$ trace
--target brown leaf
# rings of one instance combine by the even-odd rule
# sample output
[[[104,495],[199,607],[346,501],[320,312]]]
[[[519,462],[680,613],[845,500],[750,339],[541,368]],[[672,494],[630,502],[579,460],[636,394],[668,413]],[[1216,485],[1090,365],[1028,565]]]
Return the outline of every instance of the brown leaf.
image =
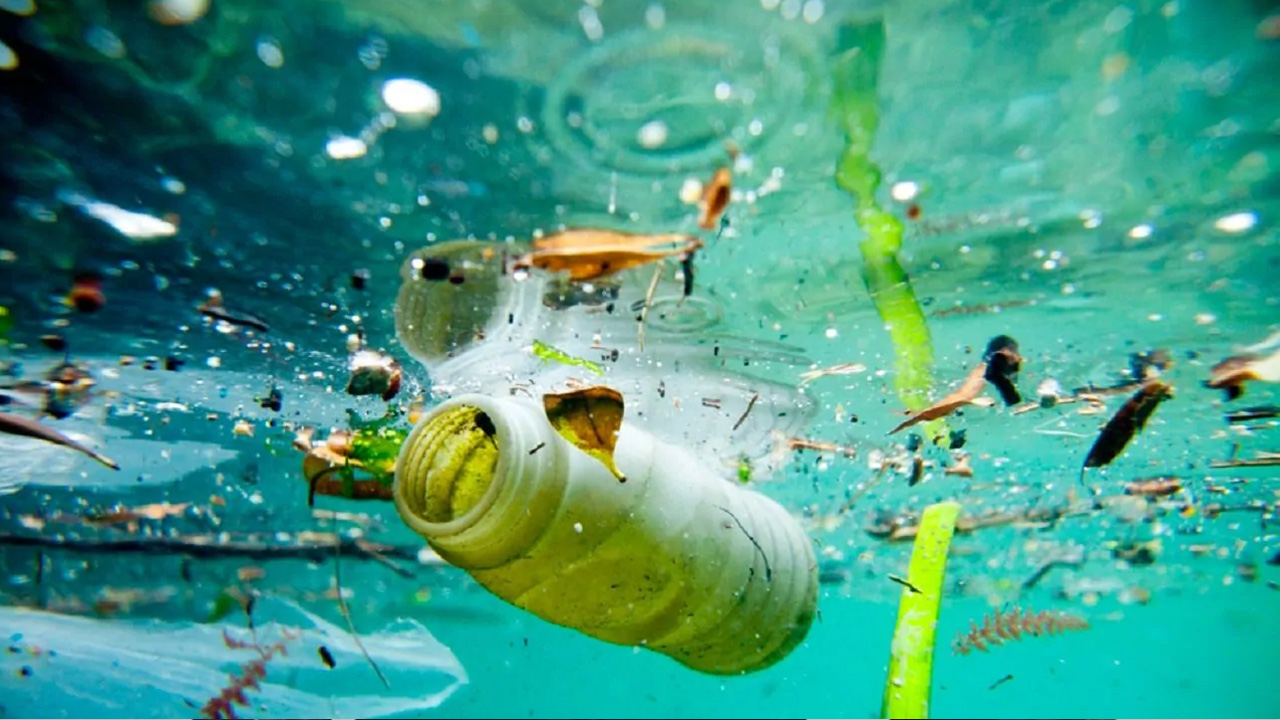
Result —
[[[1144,383],[1139,391],[1129,398],[1104,427],[1085,460],[1084,467],[1102,467],[1113,461],[1124,449],[1135,434],[1143,429],[1147,421],[1161,401],[1172,396],[1172,387],[1163,381],[1156,379],[1149,379]]]
[[[535,240],[531,252],[516,261],[517,267],[532,266],[550,272],[568,271],[570,281],[586,281],[653,262],[668,257],[689,253],[702,247],[702,241],[691,235],[673,234],[645,235],[598,229],[572,229]]]
[[[92,458],[102,464],[115,470],[120,470],[119,464],[109,458],[75,441],[58,431],[24,417],[8,413],[0,413],[0,432],[32,438],[63,446],[82,453]]]
[[[623,396],[616,390],[605,386],[593,386],[579,390],[556,394],[543,394],[543,400],[547,418],[559,434],[576,447],[602,462],[619,481],[625,482],[626,478],[615,465],[613,454],[624,414]]]
[[[720,167],[715,172],[710,182],[705,186],[703,195],[700,201],[702,213],[699,223],[699,227],[705,230],[714,230],[721,217],[727,208],[731,195],[732,173],[727,167]]]
[[[1280,382],[1280,349],[1267,356],[1252,353],[1230,357],[1216,364],[1210,371],[1210,379],[1205,382],[1206,387],[1224,390],[1228,400],[1233,400],[1243,395],[1245,383],[1249,381]]]
[[[981,363],[971,371],[959,389],[945,397],[933,405],[913,415],[888,433],[891,435],[918,423],[944,417],[969,404],[984,404],[977,399],[987,382],[984,376],[987,368],[986,363]]]
[[[313,445],[303,460],[303,473],[310,487],[308,505],[314,505],[315,495],[339,497],[357,500],[367,500],[371,499],[392,500],[392,485],[384,480],[385,475],[340,451],[344,449],[342,443],[350,437],[347,433],[335,432],[328,437],[329,442]],[[353,479],[349,483],[342,473],[347,469]]]

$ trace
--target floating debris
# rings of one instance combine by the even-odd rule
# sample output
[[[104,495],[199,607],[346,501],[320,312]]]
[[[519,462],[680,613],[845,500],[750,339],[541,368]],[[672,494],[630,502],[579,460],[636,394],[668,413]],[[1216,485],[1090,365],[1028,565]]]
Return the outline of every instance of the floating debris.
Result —
[[[280,412],[282,408],[283,395],[278,387],[273,385],[267,396],[260,398],[255,398],[260,407],[271,410],[275,412]]]
[[[1251,459],[1235,459],[1211,461],[1210,468],[1216,469],[1250,467],[1256,467],[1275,466],[1280,465],[1280,452],[1258,452],[1255,458]]]
[[[1010,308],[1029,306],[1037,304],[1035,300],[1016,300],[997,303],[970,305],[959,305],[952,307],[939,309],[932,312],[931,316],[937,318],[959,315],[973,315],[997,313]]]
[[[720,167],[714,173],[709,183],[704,186],[702,196],[699,202],[701,213],[699,227],[704,230],[715,230],[728,206],[731,197],[732,173],[728,167]]]
[[[102,464],[114,470],[120,470],[120,466],[113,460],[75,441],[59,432],[27,418],[7,413],[0,413],[0,431],[9,434],[28,437],[63,446],[82,453],[92,458]]]
[[[947,467],[944,471],[944,475],[966,477],[973,477],[973,470],[970,463],[970,453],[961,453],[953,464]]]
[[[827,376],[848,375],[860,374],[866,372],[867,366],[860,363],[845,363],[839,365],[807,371],[801,374],[801,381],[797,387],[802,388],[809,383],[819,378]]]
[[[1179,477],[1162,477],[1136,481],[1126,484],[1125,494],[1147,497],[1167,497],[1180,491],[1183,487]]]
[[[103,307],[106,301],[105,295],[102,290],[103,280],[99,274],[92,272],[80,272],[74,276],[72,286],[65,299],[65,303],[82,313],[90,313],[95,312]]]
[[[986,385],[985,375],[988,364],[984,362],[972,370],[958,390],[948,395],[933,405],[916,413],[890,431],[890,435],[921,422],[942,418],[969,404],[979,405],[988,407],[994,404],[992,401],[978,397]]]
[[[1211,370],[1210,379],[1205,382],[1205,387],[1224,390],[1228,400],[1233,400],[1243,396],[1245,383],[1249,381],[1276,383],[1280,382],[1280,348],[1276,348],[1268,355],[1252,352],[1227,358],[1214,366]]]
[[[1047,576],[1055,568],[1061,566],[1074,568],[1083,566],[1085,561],[1083,549],[1079,549],[1074,553],[1051,559],[1044,563],[1029,577],[1020,585],[1024,591],[1032,589]]]
[[[65,352],[67,349],[67,341],[62,335],[47,334],[40,337],[40,341],[43,346],[54,352]]]
[[[559,362],[566,365],[583,367],[598,375],[605,375],[605,370],[601,365],[585,359],[572,356],[552,346],[535,339],[530,350],[535,356],[544,360]]]
[[[732,427],[732,431],[737,431],[746,420],[757,402],[759,398],[759,393],[755,392],[750,399],[745,410]]]
[[[922,592],[918,588],[906,579],[900,577],[892,574],[888,575],[888,579],[907,588],[911,593],[919,594]]]
[[[368,269],[361,268],[353,271],[350,277],[350,283],[352,288],[356,290],[364,290],[371,276]]]
[[[1140,382],[1160,376],[1165,371],[1174,365],[1172,354],[1166,349],[1156,349],[1148,351],[1133,353],[1129,357],[1130,363],[1129,373],[1135,381]]]
[[[676,234],[647,235],[600,229],[572,229],[534,240],[531,251],[514,261],[513,269],[535,267],[554,273],[567,271],[570,281],[588,281],[670,257],[688,254],[703,247],[702,240],[690,235]]]
[[[840,454],[846,457],[851,458],[856,456],[856,449],[849,446],[840,445],[836,443],[827,441],[818,441],[801,438],[790,438],[786,440],[786,447],[791,450],[803,450],[807,449],[825,452],[830,452]]]
[[[616,466],[614,454],[618,433],[622,425],[625,409],[623,397],[617,390],[604,386],[591,386],[579,390],[556,394],[544,394],[542,399],[546,416],[553,428],[566,440],[585,453],[599,460],[620,483],[626,483],[626,475]]]
[[[1038,401],[1025,403],[1012,410],[1011,414],[1015,416],[1042,409],[1047,409],[1063,405],[1078,403],[1084,403],[1085,407],[1080,408],[1079,414],[1097,414],[1105,410],[1105,404],[1100,393],[1092,392],[1081,392],[1071,395],[1042,395]],[[1137,386],[1127,384],[1126,389],[1133,389]]]
[[[1114,460],[1124,450],[1135,434],[1141,431],[1159,404],[1164,400],[1172,397],[1172,387],[1159,379],[1147,379],[1137,393],[1132,396],[1116,413],[1104,427],[1091,449],[1083,465],[1081,478],[1085,468],[1105,466]]]
[[[1003,684],[1014,679],[1014,674],[1007,674],[997,680],[988,687],[989,691],[993,691],[998,687]]]
[[[347,394],[354,396],[379,395],[385,401],[390,401],[399,393],[402,381],[402,370],[398,361],[388,355],[375,351],[364,349],[352,354],[349,365],[351,374],[345,390]]]
[[[181,503],[162,502],[130,507],[122,506],[108,511],[89,514],[83,518],[86,523],[94,525],[109,525],[129,523],[141,520],[150,520],[157,521],[165,518],[181,516],[193,505],[189,502]]]
[[[64,360],[46,373],[43,384],[23,385],[19,387],[36,387],[41,389],[44,393],[42,412],[56,419],[63,419],[72,415],[80,407],[84,406],[90,399],[90,394],[96,383],[89,371],[88,367]]]
[[[322,443],[314,441],[312,428],[299,429],[292,446],[306,453],[303,463],[303,474],[309,486],[308,506],[313,507],[316,494],[359,500],[390,500],[396,455],[405,435],[403,431],[386,427],[379,427],[372,429],[358,429],[353,431],[333,430]]]
[[[1064,611],[1044,611],[1036,612],[1015,607],[1009,612],[997,610],[984,616],[982,626],[971,620],[969,633],[960,632],[953,643],[953,652],[957,655],[966,655],[975,649],[987,653],[990,646],[1001,646],[1007,641],[1018,641],[1025,635],[1038,637],[1045,634],[1055,635],[1068,630],[1081,630],[1090,628],[1088,621]]]
[[[1280,417],[1280,406],[1268,405],[1270,406],[1257,406],[1235,411],[1228,413],[1225,417],[1228,422],[1233,424]]]
[[[1018,353],[1018,344],[1013,338],[1001,334],[990,341],[983,355],[983,360],[986,365],[984,378],[998,389],[1006,406],[1011,406],[1021,402],[1022,398],[1016,386],[1017,376],[1021,367],[1022,358]]]
[[[269,332],[269,326],[265,321],[250,314],[237,312],[227,309],[223,304],[223,297],[220,291],[214,289],[209,291],[205,302],[198,306],[198,310],[201,314],[216,320],[265,332]]]
[[[923,478],[924,472],[924,459],[918,454],[913,457],[910,474],[908,478],[908,486],[913,487],[919,483]]]
[[[1119,543],[1112,548],[1112,554],[1116,559],[1123,560],[1134,566],[1145,566],[1154,564],[1161,550],[1161,544],[1158,539],[1144,542],[1126,541]]]

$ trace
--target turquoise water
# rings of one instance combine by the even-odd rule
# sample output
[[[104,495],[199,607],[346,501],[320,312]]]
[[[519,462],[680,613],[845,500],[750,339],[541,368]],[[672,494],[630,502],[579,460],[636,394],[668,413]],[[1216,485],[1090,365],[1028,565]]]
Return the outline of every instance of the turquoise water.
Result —
[[[1150,2],[521,1],[256,3],[214,0],[187,23],[172,23],[178,4],[0,2],[0,39],[16,59],[1,74],[0,332],[5,411],[33,419],[48,402],[46,373],[68,353],[95,381],[52,426],[119,462],[117,472],[71,450],[5,433],[0,441],[0,716],[192,716],[254,652],[228,648],[220,633],[245,628],[234,595],[255,595],[259,628],[276,619],[303,632],[241,715],[520,717],[879,717],[896,615],[912,544],[888,541],[877,527],[943,499],[960,501],[965,519],[1003,511],[1005,522],[956,534],[938,624],[931,714],[938,717],[1266,717],[1280,710],[1267,682],[1278,663],[1275,466],[1213,467],[1278,451],[1276,419],[1229,423],[1228,411],[1279,404],[1274,383],[1250,381],[1236,401],[1204,386],[1215,365],[1279,331],[1280,14],[1266,3]],[[322,435],[394,409],[401,429],[415,400],[428,409],[459,383],[503,384],[501,338],[465,341],[495,351],[474,364],[427,371],[397,335],[394,309],[411,253],[457,238],[518,244],[565,226],[692,234],[704,241],[687,303],[671,260],[648,326],[651,355],[607,372],[646,391],[663,378],[686,405],[655,423],[735,478],[733,425],[743,408],[732,388],[779,384],[748,425],[752,452],[784,466],[749,481],[794,514],[812,538],[822,577],[817,618],[803,644],[776,666],[744,677],[705,677],[654,652],[597,641],[514,608],[428,555],[389,503],[320,496],[317,508],[362,516],[334,521],[312,512],[294,430],[307,425]],[[871,200],[905,228],[899,260],[927,328],[926,386],[933,401],[956,389],[995,335],[1015,337],[1024,362],[1016,385],[1029,402],[1052,380],[1060,389],[1126,387],[1099,400],[1034,409],[966,407],[946,423],[966,433],[963,450],[888,431],[906,416],[897,383],[906,372],[869,289],[854,198],[834,180],[846,142],[836,69],[852,53],[870,53],[868,28],[882,29],[885,45],[859,89],[875,112],[867,159],[883,174]],[[1136,355],[1167,350],[1158,374],[1175,393],[1108,467],[1079,472],[1099,429],[1134,391]],[[986,613],[1015,606],[1073,612],[1091,628],[956,656],[950,642]],[[404,385],[395,400],[346,394],[355,332],[403,365]],[[331,541],[334,528],[388,545],[398,572],[356,550],[342,558],[341,581],[353,620],[392,687],[365,666],[337,608]],[[703,231],[683,188],[731,165],[734,191],[722,226]],[[540,321],[539,332],[584,357],[601,325],[580,308]],[[1174,476],[1184,489],[1160,501],[1124,495],[1132,480]],[[250,325],[218,323],[198,312],[213,288]],[[81,279],[85,312],[65,300],[83,272],[100,278],[101,307]],[[798,385],[803,372],[845,363],[865,368]],[[198,536],[216,550],[138,552]],[[633,357],[632,323],[623,315],[609,339]],[[321,548],[305,557],[269,558],[263,553],[305,542]],[[788,435],[853,449],[787,451]],[[649,283],[648,267],[623,275],[628,301]],[[399,77],[430,87],[405,99],[386,90]],[[457,309],[441,312],[441,326],[471,335]],[[973,475],[944,474],[967,453]],[[1118,558],[1126,545],[1148,547],[1150,557]],[[722,410],[699,405],[695,395],[725,397]],[[101,518],[131,508],[164,517]],[[283,399],[279,412],[261,403],[275,387]],[[1057,508],[1056,523],[1026,515]]]

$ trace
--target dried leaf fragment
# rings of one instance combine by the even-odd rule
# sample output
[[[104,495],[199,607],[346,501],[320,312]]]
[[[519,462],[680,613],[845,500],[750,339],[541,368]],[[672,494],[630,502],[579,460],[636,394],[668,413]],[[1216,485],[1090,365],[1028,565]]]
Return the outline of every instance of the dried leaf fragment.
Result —
[[[1104,427],[1085,460],[1084,467],[1102,467],[1113,461],[1124,449],[1136,433],[1140,432],[1160,402],[1172,396],[1172,387],[1163,381],[1153,378],[1144,382],[1142,386],[1115,414]]]
[[[1125,490],[1125,494],[1147,497],[1167,497],[1178,492],[1183,488],[1180,479],[1176,477],[1158,477],[1148,479],[1136,480],[1127,484]]]
[[[970,454],[966,453],[962,453],[956,458],[955,462],[944,470],[944,475],[966,477],[972,477],[974,473],[971,464]]]
[[[682,234],[665,234],[647,235],[600,229],[571,229],[535,240],[531,251],[515,261],[514,266],[518,268],[533,266],[552,273],[568,271],[570,281],[588,281],[670,257],[688,254],[703,247],[702,241],[694,236]]]
[[[807,371],[801,374],[801,381],[798,386],[802,388],[809,383],[819,378],[827,376],[860,374],[867,371],[867,366],[860,363],[845,363],[834,366]]]
[[[592,386],[577,390],[556,394],[543,394],[543,403],[547,417],[553,428],[567,441],[589,455],[601,461],[610,472],[622,483],[627,479],[616,466],[613,455],[624,414],[624,404],[622,396],[617,390],[604,386]]]
[[[1020,370],[1022,359],[1018,351],[1018,344],[1012,337],[1001,335],[992,339],[987,346],[983,359],[986,364],[985,379],[997,388],[1006,406],[1012,406],[1022,401],[1021,395],[1016,386],[1017,375]]]
[[[1206,388],[1223,389],[1229,401],[1243,396],[1245,381],[1258,381],[1275,383],[1280,382],[1280,347],[1269,355],[1250,353],[1230,357],[1218,363],[1211,369],[1210,379],[1205,382]]]
[[[21,416],[7,413],[0,413],[0,432],[37,439],[54,444],[63,446],[89,456],[98,462],[114,470],[119,470],[120,466],[115,461],[75,441],[58,431]]]
[[[983,401],[978,397],[986,385],[985,377],[987,364],[982,362],[970,372],[960,388],[933,405],[911,416],[888,433],[892,435],[906,428],[921,422],[932,420],[947,416],[966,405],[973,404],[990,406],[990,400]]]
[[[720,167],[715,172],[711,180],[705,187],[699,203],[702,213],[699,222],[699,228],[706,230],[711,230],[715,229],[727,207],[731,196],[732,180],[732,174],[730,169],[726,167]]]

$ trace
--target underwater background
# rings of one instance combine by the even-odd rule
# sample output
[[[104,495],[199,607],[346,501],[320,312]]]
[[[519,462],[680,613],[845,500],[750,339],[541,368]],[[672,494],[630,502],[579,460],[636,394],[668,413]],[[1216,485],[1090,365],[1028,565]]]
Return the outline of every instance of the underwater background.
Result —
[[[1276,535],[1280,338],[1280,9],[1263,0],[840,2],[836,0],[0,0],[0,412],[54,429],[103,459],[31,437],[6,418],[0,450],[0,717],[188,717],[200,714],[254,653],[246,627],[286,646],[236,713],[256,717],[880,717],[895,628],[919,513],[933,502],[959,501],[961,518],[947,560],[928,712],[939,717],[1270,717],[1280,710],[1271,682],[1280,661],[1280,536]],[[475,332],[461,305],[425,311],[449,351],[490,353],[446,372],[423,365],[395,311],[428,275],[411,259],[453,240],[491,243],[503,272],[451,268],[437,281],[463,294],[544,270],[506,268],[533,240],[569,226],[698,238],[697,254],[665,259],[662,291],[644,321],[655,362],[636,343],[638,304],[617,311],[627,391],[685,380],[684,404],[654,428],[680,439],[732,483],[777,499],[812,539],[821,589],[806,640],[774,666],[741,677],[704,675],[651,650],[601,642],[512,606],[427,549],[384,496],[356,500],[340,482],[308,499],[312,446],[298,435],[399,428],[371,451],[388,463],[411,421],[466,383],[509,384],[495,364],[528,350]],[[889,434],[901,422],[958,389],[1000,335],[1015,341],[1017,402],[956,403],[948,416]],[[1018,609],[1069,613],[1089,627],[958,654],[952,646],[987,615]],[[571,285],[574,308],[538,319],[539,338],[565,337],[528,372],[599,356],[590,282]],[[1169,391],[1114,458],[1083,468],[1108,420],[1155,388]],[[723,213],[706,214],[717,168],[733,177]],[[650,264],[620,274],[629,298],[643,296],[653,271]],[[740,402],[764,382],[778,390],[758,407]],[[352,641],[339,597],[366,648]]]

